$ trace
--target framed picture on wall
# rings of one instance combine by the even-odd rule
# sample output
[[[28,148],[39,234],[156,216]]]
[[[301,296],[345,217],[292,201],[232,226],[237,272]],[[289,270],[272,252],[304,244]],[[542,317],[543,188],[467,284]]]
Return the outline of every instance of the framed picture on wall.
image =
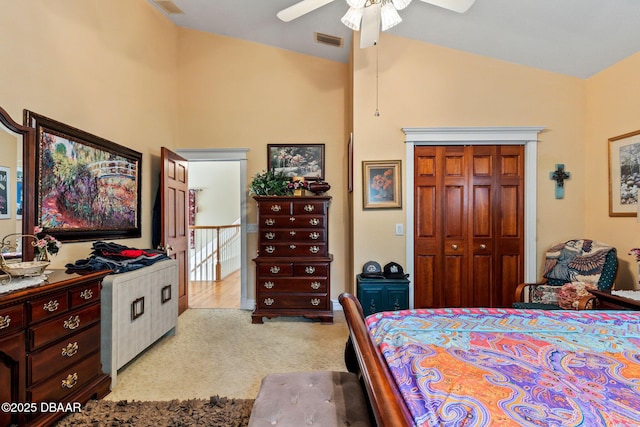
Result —
[[[633,217],[637,216],[638,194],[638,189],[640,186],[640,130],[609,139],[609,216],[614,217]]]
[[[401,182],[402,178],[401,173],[401,160],[391,160],[387,161],[362,161],[363,179],[363,209],[397,209],[402,208],[402,202],[401,197],[402,193]]]
[[[12,185],[10,176],[11,170],[9,167],[0,167],[0,219],[11,219],[11,196],[10,185]]]
[[[36,223],[43,231],[62,241],[88,241],[104,239],[136,238],[141,236],[141,153],[107,140],[32,112],[25,109],[25,123],[36,129],[36,183],[35,187]]]
[[[308,181],[320,181],[324,180],[325,174],[325,144],[268,144],[267,149],[267,158],[268,170],[272,170],[283,173],[289,177],[299,176]]]

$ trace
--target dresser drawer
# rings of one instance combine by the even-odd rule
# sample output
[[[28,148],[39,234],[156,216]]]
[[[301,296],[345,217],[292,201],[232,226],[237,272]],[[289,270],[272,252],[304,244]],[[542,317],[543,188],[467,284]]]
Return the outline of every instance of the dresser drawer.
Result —
[[[65,397],[79,389],[99,375],[101,366],[100,357],[100,352],[96,352],[75,365],[67,368],[53,375],[36,386],[27,389],[27,399],[31,402],[56,402],[65,401]]]
[[[260,244],[260,253],[262,256],[281,257],[319,257],[327,255],[327,249],[325,243],[313,243],[292,242],[288,243],[276,243]]]
[[[46,344],[57,340],[65,336],[73,333],[100,320],[100,304],[96,304],[73,311],[46,322],[30,328],[30,350],[32,351]]]
[[[312,292],[327,293],[328,285],[326,278],[258,278],[258,293],[269,292],[293,292],[308,293]]]
[[[307,277],[312,276],[325,277],[329,276],[329,263],[319,263],[309,262],[307,263],[295,263],[293,267],[293,275],[296,276]]]
[[[264,244],[268,244],[282,242],[319,242],[321,243],[326,241],[326,231],[323,229],[313,229],[309,230],[303,229],[298,230],[288,229],[275,229],[271,230],[267,230],[262,233],[260,237],[260,243]]]
[[[67,311],[69,307],[68,302],[68,294],[66,291],[50,295],[42,298],[32,300],[27,303],[30,316],[31,322],[36,322],[47,318],[51,318]]]
[[[319,201],[311,201],[297,202],[297,201],[293,203],[293,215],[299,215],[312,214],[325,216],[326,212],[326,203]]]
[[[7,335],[15,331],[23,328],[26,323],[24,313],[24,308],[23,304],[19,304],[11,307],[0,309],[0,336]]]
[[[291,215],[291,203],[287,201],[261,201],[259,205],[259,212],[261,216],[278,215]]]
[[[90,303],[96,301],[100,299],[100,282],[92,282],[71,291],[71,307],[76,307]]]
[[[49,376],[52,372],[56,372],[65,368],[75,363],[91,353],[99,349],[100,343],[100,325],[96,324],[88,329],[50,346],[43,350],[31,354],[27,357],[28,363],[28,371],[27,385],[35,384]]]
[[[290,263],[282,263],[275,262],[271,263],[261,263],[257,264],[257,272],[258,276],[291,276],[293,269],[293,265]]]
[[[262,309],[308,309],[325,310],[329,309],[329,305],[330,301],[327,294],[298,294],[300,295],[269,293],[271,294],[262,294],[256,301],[257,308]]]

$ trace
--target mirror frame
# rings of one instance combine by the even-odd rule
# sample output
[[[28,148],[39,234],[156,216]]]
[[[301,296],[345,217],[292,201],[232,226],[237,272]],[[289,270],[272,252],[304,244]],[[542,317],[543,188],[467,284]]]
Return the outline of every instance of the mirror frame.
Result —
[[[23,215],[22,234],[33,234],[35,223],[34,199],[35,169],[35,129],[15,122],[4,109],[0,106],[0,123],[13,132],[22,136],[23,170]],[[34,256],[34,251],[31,238],[24,238],[22,245],[22,260],[27,261],[32,260]]]

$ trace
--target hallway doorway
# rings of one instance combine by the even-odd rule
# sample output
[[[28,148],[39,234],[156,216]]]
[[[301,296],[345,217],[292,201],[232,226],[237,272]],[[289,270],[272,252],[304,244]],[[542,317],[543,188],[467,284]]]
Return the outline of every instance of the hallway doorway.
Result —
[[[175,150],[189,161],[190,227],[189,228],[190,251],[189,260],[189,308],[244,308],[246,304],[246,221],[244,217],[246,200],[246,150],[213,149],[199,150]]]

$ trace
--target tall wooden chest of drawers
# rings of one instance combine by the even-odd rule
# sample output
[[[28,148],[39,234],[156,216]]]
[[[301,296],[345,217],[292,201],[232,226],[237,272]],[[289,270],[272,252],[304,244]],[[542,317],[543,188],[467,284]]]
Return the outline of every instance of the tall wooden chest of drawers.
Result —
[[[330,297],[330,266],[333,256],[329,253],[328,230],[328,212],[331,196],[301,196],[289,197],[267,196],[254,196],[258,206],[258,256],[253,260],[256,264],[256,307],[252,315],[252,323],[263,323],[263,317],[270,318],[280,316],[303,316],[310,319],[320,320],[324,323],[333,323],[332,303]]]
[[[53,410],[42,411],[43,404],[54,403],[64,404],[77,402],[84,403],[94,397],[100,398],[108,393],[110,377],[102,372],[100,357],[100,311],[101,281],[110,271],[94,272],[83,275],[56,270],[49,274],[47,281],[37,286],[0,294],[0,389],[3,402],[21,403],[17,411],[7,411],[0,413],[0,426],[10,425],[45,426],[53,424],[55,420],[65,415],[65,411]]]

